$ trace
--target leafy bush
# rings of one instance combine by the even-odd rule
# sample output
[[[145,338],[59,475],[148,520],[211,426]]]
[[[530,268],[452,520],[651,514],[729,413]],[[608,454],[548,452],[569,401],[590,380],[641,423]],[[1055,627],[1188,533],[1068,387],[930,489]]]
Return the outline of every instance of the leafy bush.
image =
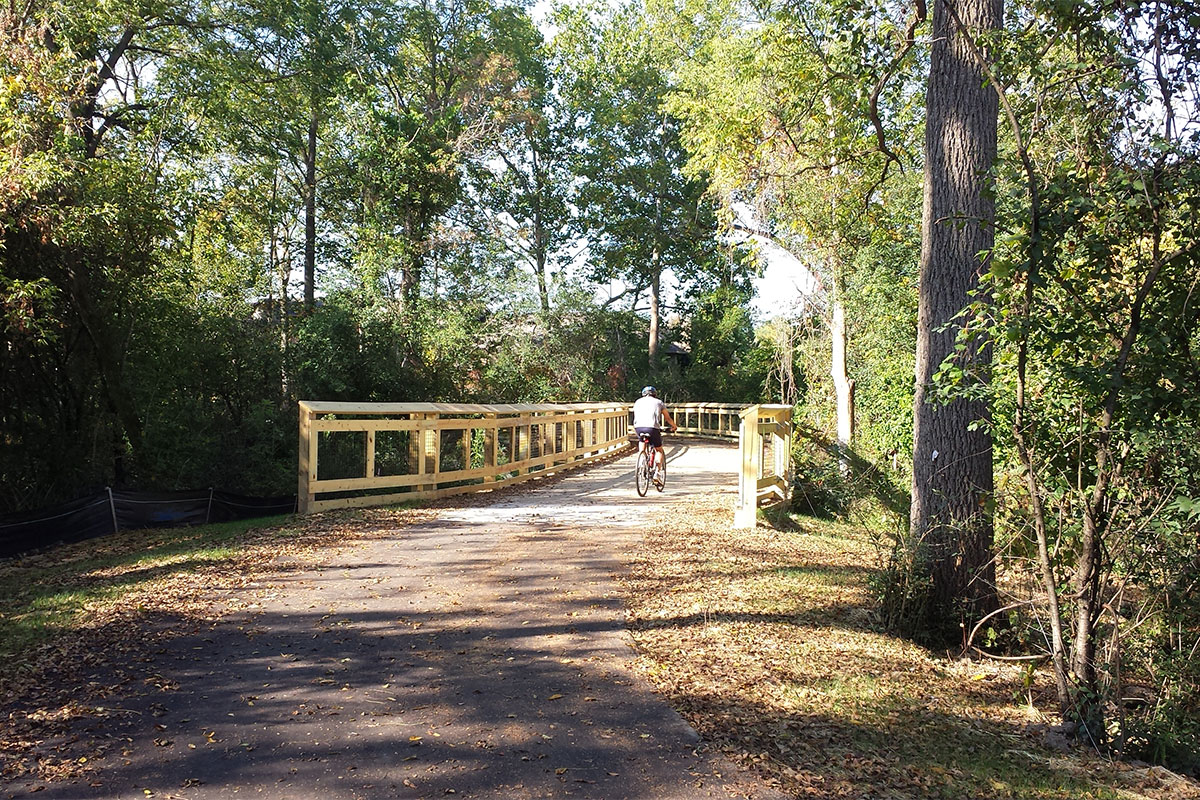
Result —
[[[845,513],[853,498],[850,485],[841,470],[837,457],[827,449],[815,443],[810,439],[798,436],[794,439],[793,452],[792,509],[799,513],[827,519],[839,517]]]

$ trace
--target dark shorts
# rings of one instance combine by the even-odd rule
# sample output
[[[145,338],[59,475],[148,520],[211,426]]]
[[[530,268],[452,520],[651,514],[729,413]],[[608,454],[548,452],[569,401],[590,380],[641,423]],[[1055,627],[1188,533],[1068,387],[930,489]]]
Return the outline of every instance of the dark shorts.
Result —
[[[658,448],[663,447],[662,435],[660,429],[652,427],[638,427],[634,429],[639,435],[639,439],[645,437],[651,446]]]

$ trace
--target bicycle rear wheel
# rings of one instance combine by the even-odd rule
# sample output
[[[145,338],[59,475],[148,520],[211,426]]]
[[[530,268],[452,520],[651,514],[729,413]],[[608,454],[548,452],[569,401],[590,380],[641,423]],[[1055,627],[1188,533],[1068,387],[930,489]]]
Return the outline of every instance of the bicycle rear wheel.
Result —
[[[638,453],[635,469],[635,482],[638,495],[643,497],[647,494],[651,480],[651,473],[648,455],[648,450],[644,450]]]

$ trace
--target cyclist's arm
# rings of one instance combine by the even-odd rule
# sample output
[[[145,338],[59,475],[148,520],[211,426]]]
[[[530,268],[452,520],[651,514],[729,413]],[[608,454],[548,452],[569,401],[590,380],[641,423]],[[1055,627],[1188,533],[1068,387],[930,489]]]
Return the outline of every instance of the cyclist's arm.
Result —
[[[666,407],[664,406],[662,410],[663,420],[666,424],[671,430],[675,430],[677,426]]]

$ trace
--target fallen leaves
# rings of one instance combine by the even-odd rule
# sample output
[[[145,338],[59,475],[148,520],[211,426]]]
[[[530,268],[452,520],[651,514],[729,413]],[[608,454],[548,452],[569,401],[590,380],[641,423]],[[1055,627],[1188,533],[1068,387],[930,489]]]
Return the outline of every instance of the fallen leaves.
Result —
[[[640,652],[639,669],[707,740],[718,744],[735,762],[777,783],[791,796],[921,798],[933,796],[1059,798],[1130,796],[1134,781],[1100,774],[1108,763],[1076,753],[1064,758],[1041,753],[1027,704],[1014,702],[1014,688],[1021,685],[1017,668],[948,660],[886,633],[877,626],[868,581],[876,557],[866,534],[844,525],[808,523],[805,530],[784,532],[760,526],[752,531],[732,530],[728,496],[691,497],[649,526],[623,581],[629,625]],[[1157,782],[1158,790],[1137,789],[1138,796],[1177,800],[1200,797],[1200,786],[1177,777],[1174,783]]]
[[[0,773],[6,780],[31,779],[53,782],[79,778],[96,768],[107,747],[103,740],[64,740],[80,717],[101,718],[128,713],[109,706],[111,699],[131,690],[131,679],[161,693],[177,691],[180,685],[155,673],[136,675],[136,668],[162,639],[212,626],[222,617],[259,606],[249,594],[233,594],[245,588],[265,597],[274,591],[270,580],[307,568],[353,541],[394,534],[397,527],[432,518],[433,509],[372,509],[291,519],[286,525],[247,529],[228,539],[207,540],[206,528],[128,531],[5,562],[1,567],[0,617],[10,622],[29,618],[38,602],[37,587],[51,586],[58,596],[77,599],[53,617],[59,632],[38,646],[7,654],[0,662],[0,680],[9,699],[0,710]],[[109,685],[98,685],[82,676],[102,671],[110,675]],[[212,731],[205,733],[208,743],[220,741]],[[294,654],[283,653],[281,659],[294,661]],[[261,631],[248,629],[249,637]]]

